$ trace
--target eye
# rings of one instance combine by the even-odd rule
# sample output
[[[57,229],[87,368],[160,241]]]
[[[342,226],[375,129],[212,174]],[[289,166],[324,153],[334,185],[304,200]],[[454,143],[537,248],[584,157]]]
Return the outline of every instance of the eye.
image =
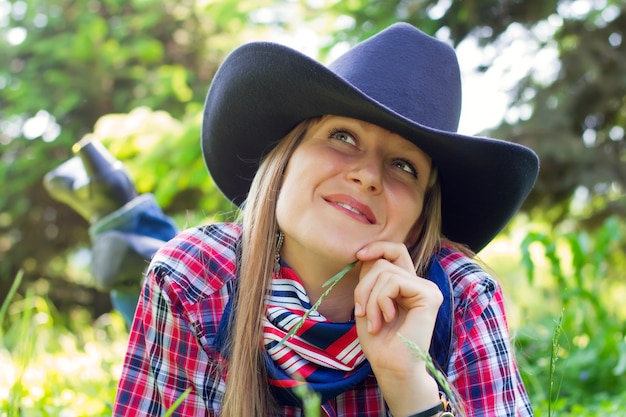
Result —
[[[356,139],[355,139],[353,134],[348,131],[340,129],[334,129],[329,132],[328,136],[329,138],[333,138],[353,145],[356,145]]]
[[[392,163],[393,166],[398,168],[408,173],[414,177],[414,178],[418,178],[418,173],[416,168],[415,167],[411,162],[401,159],[395,159]]]

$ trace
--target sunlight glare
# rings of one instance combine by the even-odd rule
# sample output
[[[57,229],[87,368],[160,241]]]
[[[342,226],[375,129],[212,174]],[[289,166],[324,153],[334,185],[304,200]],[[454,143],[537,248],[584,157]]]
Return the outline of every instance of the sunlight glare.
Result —
[[[587,16],[594,7],[592,0],[577,0],[569,2],[559,2],[557,8],[558,14],[566,18],[573,19],[582,19]]]
[[[452,4],[451,0],[440,0],[438,3],[432,6],[428,7],[427,12],[428,16],[433,20],[437,20],[443,17]]]
[[[25,40],[27,36],[27,32],[25,28],[21,27],[15,27],[8,30],[6,34],[6,39],[9,44],[16,46],[21,44]]]
[[[39,13],[34,17],[33,22],[34,26],[38,28],[42,28],[46,26],[48,22],[48,18],[45,14]]]
[[[458,129],[459,133],[474,135],[485,129],[496,126],[501,120],[510,101],[505,91],[498,82],[493,82],[500,78],[493,75],[495,69],[491,68],[482,74],[476,69],[481,65],[485,56],[490,54],[488,48],[483,50],[479,47],[477,39],[473,37],[467,37],[456,49],[462,74],[462,111]]]
[[[624,138],[624,128],[620,126],[613,126],[610,130],[608,136],[609,134],[609,138],[613,141],[622,141]]]
[[[56,139],[60,133],[60,127],[56,122],[55,118],[51,114],[44,110],[40,110],[34,117],[27,119],[22,127],[22,133],[27,139],[32,140],[41,137],[46,142],[50,142]]]
[[[498,125],[504,119],[510,123],[530,118],[533,109],[527,105],[523,105],[518,108],[510,108],[512,99],[511,95],[522,78],[530,76],[539,84],[549,84],[559,75],[560,65],[557,46],[552,41],[540,47],[539,41],[552,35],[562,21],[559,17],[552,17],[544,24],[536,25],[531,31],[518,24],[511,24],[494,44],[483,47],[479,47],[477,38],[473,36],[467,38],[457,46],[457,50],[463,78],[463,103],[459,133],[475,134]],[[487,66],[487,70],[479,71],[482,66]]]
[[[12,17],[16,20],[20,20],[24,19],[28,9],[28,6],[26,2],[20,0],[13,3],[11,7],[11,13]]]
[[[583,142],[586,147],[591,147],[595,146],[596,142],[596,132],[594,129],[588,128],[587,130],[586,128],[582,135]]]
[[[615,32],[610,34],[608,40],[611,46],[616,47],[616,48],[620,46],[622,42],[622,35],[619,33]]]
[[[620,8],[616,5],[610,5],[603,9],[601,13],[601,16],[604,21],[608,23],[614,20],[618,17],[620,16],[621,12]]]
[[[0,27],[4,27],[8,26],[9,22],[9,15],[11,8],[11,4],[6,0],[0,0]]]

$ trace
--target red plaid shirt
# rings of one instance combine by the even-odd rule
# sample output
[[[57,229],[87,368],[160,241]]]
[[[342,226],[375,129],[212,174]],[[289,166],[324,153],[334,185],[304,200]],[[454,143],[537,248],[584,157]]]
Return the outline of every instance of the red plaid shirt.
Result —
[[[190,393],[172,415],[185,416],[218,416],[226,385],[223,376],[226,362],[215,348],[215,338],[224,308],[230,296],[236,276],[235,251],[242,227],[236,224],[217,224],[184,231],[159,250],[151,262],[135,316],[114,407],[114,416],[163,415],[188,388]],[[468,416],[532,416],[532,411],[512,354],[501,292],[497,282],[461,253],[451,251],[439,261],[451,279],[454,296],[454,328],[453,351],[447,371],[448,378],[463,399]],[[323,407],[328,416],[388,416],[375,379],[372,375],[359,385],[328,402]],[[296,407],[283,407],[281,416],[303,416],[302,410]]]

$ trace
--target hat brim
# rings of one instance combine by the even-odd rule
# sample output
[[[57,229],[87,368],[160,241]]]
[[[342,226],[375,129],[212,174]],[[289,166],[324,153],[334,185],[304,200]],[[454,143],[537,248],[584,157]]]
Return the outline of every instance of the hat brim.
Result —
[[[242,46],[231,53],[218,70],[207,95],[202,130],[202,149],[207,167],[216,185],[227,198],[239,206],[245,200],[253,177],[263,156],[270,150],[299,122],[312,117],[331,114],[359,119],[381,126],[402,136],[430,155],[438,170],[442,193],[442,233],[450,239],[468,246],[477,253],[501,231],[517,211],[532,188],[537,177],[539,161],[534,151],[515,143],[489,138],[469,136],[430,128],[407,119],[368,96],[320,63],[295,50],[275,43],[254,42]]]

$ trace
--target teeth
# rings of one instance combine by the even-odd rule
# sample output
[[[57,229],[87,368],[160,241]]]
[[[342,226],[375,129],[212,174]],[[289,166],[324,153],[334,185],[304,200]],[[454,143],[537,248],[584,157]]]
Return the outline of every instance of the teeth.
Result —
[[[346,204],[342,203],[335,203],[338,205],[349,210],[354,213],[361,215],[362,215],[362,213],[350,206]]]

